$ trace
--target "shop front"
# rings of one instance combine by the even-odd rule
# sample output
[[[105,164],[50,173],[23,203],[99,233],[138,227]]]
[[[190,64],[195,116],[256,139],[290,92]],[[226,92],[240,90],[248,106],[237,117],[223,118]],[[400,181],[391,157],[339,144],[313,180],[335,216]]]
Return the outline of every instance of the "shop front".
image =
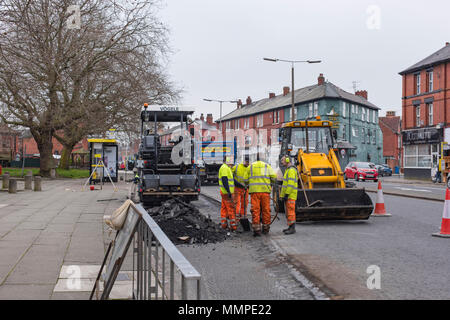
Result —
[[[412,179],[431,180],[432,172],[434,172],[433,168],[437,168],[442,154],[441,147],[444,140],[442,128],[431,127],[433,128],[426,128],[407,130],[402,132],[403,137],[404,155],[404,177],[408,179]]]

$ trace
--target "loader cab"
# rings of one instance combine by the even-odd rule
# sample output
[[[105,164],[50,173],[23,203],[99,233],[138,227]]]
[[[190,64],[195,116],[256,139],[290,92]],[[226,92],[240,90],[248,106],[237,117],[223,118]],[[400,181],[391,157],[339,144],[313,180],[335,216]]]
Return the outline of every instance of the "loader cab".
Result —
[[[280,129],[281,151],[282,155],[289,153],[292,156],[296,156],[301,149],[305,153],[321,153],[328,154],[329,150],[336,147],[335,143],[336,131],[331,129],[332,123],[333,122],[316,120],[310,121],[295,121],[287,123]]]

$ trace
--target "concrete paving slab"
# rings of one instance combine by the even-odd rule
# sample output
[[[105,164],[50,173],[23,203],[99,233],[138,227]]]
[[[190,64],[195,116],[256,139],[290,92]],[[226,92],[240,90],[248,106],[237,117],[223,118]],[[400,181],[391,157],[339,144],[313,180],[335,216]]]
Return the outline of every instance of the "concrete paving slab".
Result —
[[[1,240],[8,240],[30,241],[34,241],[39,235],[41,231],[39,230],[13,230],[1,238]]]
[[[80,278],[85,279],[96,279],[97,276],[100,269],[101,265],[66,265],[66,264],[62,266],[59,276],[60,279],[66,279],[72,277],[73,277],[74,271],[78,274]],[[73,269],[75,268],[79,268],[79,270]]]
[[[83,292],[53,292],[52,297],[51,295],[51,300],[88,300],[90,296],[90,292],[85,291]],[[95,300],[95,295],[94,298]]]
[[[0,300],[39,300],[50,299],[53,291],[53,285],[32,284],[16,285],[11,285],[5,284],[0,286]]]
[[[113,288],[111,290],[109,297],[109,299],[114,300],[120,300],[125,299],[127,300],[132,298],[132,281],[116,281],[114,284]]]
[[[17,226],[16,230],[43,230],[46,228],[47,224],[48,223],[42,222],[24,222]]]
[[[73,279],[70,278],[66,279],[58,279],[58,280],[53,291],[56,292],[91,292],[93,288],[95,283],[95,279]],[[103,289],[103,282],[99,282],[100,290],[101,292]]]
[[[65,233],[72,233],[74,227],[73,223],[51,223],[47,226],[46,230],[49,231]]]

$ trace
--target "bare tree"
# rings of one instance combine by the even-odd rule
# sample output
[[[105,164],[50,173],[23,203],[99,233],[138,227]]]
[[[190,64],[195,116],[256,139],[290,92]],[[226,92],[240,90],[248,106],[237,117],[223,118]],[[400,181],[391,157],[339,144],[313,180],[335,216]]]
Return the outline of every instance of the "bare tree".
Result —
[[[133,1],[81,0],[0,0],[0,27],[3,31],[0,35],[0,101],[4,110],[0,116],[6,123],[28,127],[37,143],[41,157],[41,174],[49,175],[52,156],[52,136],[56,137],[65,147],[62,162],[66,164],[74,145],[87,135],[101,132],[112,127],[127,131],[136,122],[143,102],[167,102],[177,96],[161,67],[161,62],[167,52],[167,28],[156,19],[157,0]],[[79,6],[71,12],[74,4]]]

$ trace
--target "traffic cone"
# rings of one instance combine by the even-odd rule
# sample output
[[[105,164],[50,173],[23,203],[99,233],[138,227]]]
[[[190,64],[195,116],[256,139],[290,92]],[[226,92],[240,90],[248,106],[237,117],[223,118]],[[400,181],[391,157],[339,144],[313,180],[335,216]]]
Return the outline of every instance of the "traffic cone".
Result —
[[[432,236],[448,238],[450,238],[450,191],[448,187],[446,190],[445,202],[444,205],[442,222],[441,225],[441,229],[439,233],[433,233]]]
[[[375,210],[372,216],[381,217],[387,217],[392,215],[387,213],[386,212],[385,207],[383,194],[382,190],[381,181],[379,181],[378,184],[377,198],[375,208]]]

